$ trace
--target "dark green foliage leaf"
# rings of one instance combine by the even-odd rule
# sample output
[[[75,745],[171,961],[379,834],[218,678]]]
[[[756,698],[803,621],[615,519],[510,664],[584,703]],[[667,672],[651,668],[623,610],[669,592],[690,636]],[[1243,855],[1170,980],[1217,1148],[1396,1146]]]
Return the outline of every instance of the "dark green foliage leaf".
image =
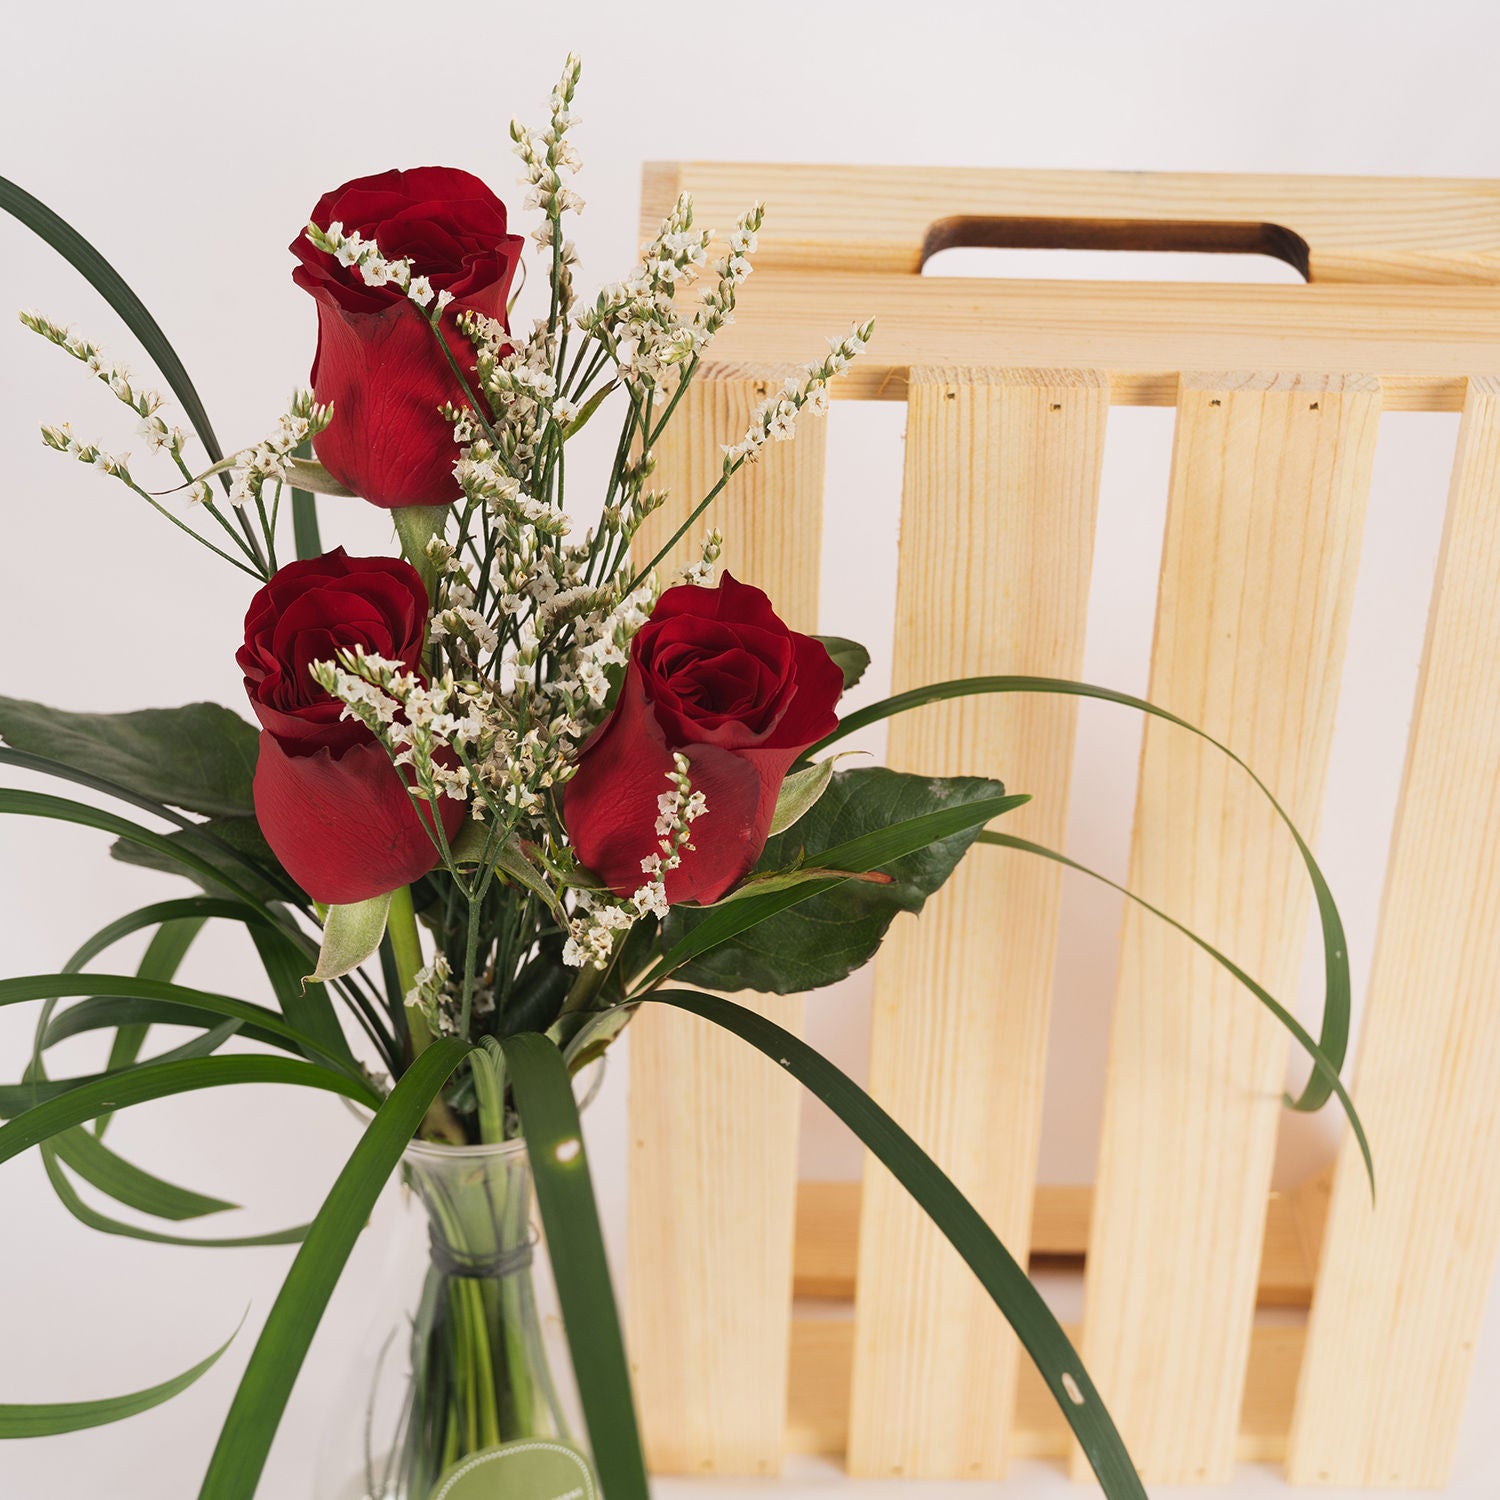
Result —
[[[822,643],[831,658],[843,673],[843,690],[847,692],[860,681],[870,662],[870,655],[867,649],[858,643],[845,638],[830,636],[817,636],[818,640]]]
[[[736,1034],[780,1065],[829,1107],[891,1172],[964,1259],[1019,1336],[1089,1460],[1108,1500],[1146,1500],[1146,1493],[1121,1438],[1086,1370],[1060,1325],[1015,1259],[946,1174],[883,1109],[834,1065],[789,1032],[752,1011],[720,997],[682,990],[661,990],[647,997],[694,1013]],[[1002,1425],[1008,1414],[997,1409],[993,1420]]]
[[[897,912],[919,912],[927,897],[946,880],[979,832],[976,824],[878,867],[892,879],[887,885],[847,880],[784,910],[692,959],[676,977],[720,989],[796,993],[828,985],[847,976],[872,958]],[[824,863],[824,852],[923,815],[1003,796],[1001,783],[979,778],[927,778],[874,767],[835,773],[828,790],[794,826],[769,840],[755,873],[764,874]],[[664,938],[668,948],[701,927],[710,913],[678,907],[667,917]]]
[[[12,747],[56,760],[117,784],[154,801],[211,816],[254,816],[251,790],[259,735],[251,725],[227,708],[204,702],[168,709],[150,709],[114,714],[76,713],[22,700],[0,698],[0,736]]]
[[[420,1054],[377,1110],[311,1225],[275,1302],[240,1383],[202,1485],[199,1500],[252,1500],[274,1435],[324,1309],[378,1197],[433,1100],[470,1048],[457,1038],[443,1038]]]
[[[23,1405],[0,1404],[0,1439],[51,1436],[104,1425],[130,1417],[162,1404],[191,1385],[212,1367],[232,1341],[232,1337],[210,1356],[176,1377],[152,1387],[123,1396],[78,1402]]]
[[[511,1036],[501,1042],[535,1177],[536,1192],[591,1447],[604,1493],[612,1500],[647,1500],[648,1490],[624,1346],[572,1084],[561,1053],[547,1037],[528,1033]]]

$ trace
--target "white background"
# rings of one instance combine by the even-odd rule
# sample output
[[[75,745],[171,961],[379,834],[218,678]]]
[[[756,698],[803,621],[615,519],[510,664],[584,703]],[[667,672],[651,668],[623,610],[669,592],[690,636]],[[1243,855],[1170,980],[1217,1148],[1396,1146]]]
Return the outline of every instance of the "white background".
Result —
[[[286,245],[326,187],[392,165],[459,164],[518,201],[505,127],[514,113],[535,119],[566,51],[581,51],[585,285],[620,274],[632,257],[641,162],[674,157],[1067,167],[1500,176],[1494,67],[1500,14],[1484,4],[951,4],[759,4],[737,7],[400,5],[75,3],[0,9],[0,168],[93,237],[154,310],[187,363],[226,443],[251,442],[270,426],[312,357],[313,308],[291,284]],[[13,323],[0,323],[0,475],[6,527],[0,561],[1,691],[73,708],[119,709],[205,698],[241,705],[233,658],[249,582],[193,548],[118,487],[41,448],[36,424],[65,418],[109,447],[133,447],[127,415],[75,365]],[[137,1387],[185,1366],[250,1317],[223,1365],[178,1401],[120,1427],[0,1447],[3,1500],[156,1500],[191,1495],[290,1250],[199,1252],[99,1237],[68,1218],[30,1156],[5,1165],[0,1207],[0,1401],[80,1398]],[[1320,850],[1347,915],[1357,987],[1364,984],[1455,422],[1450,416],[1385,419]],[[211,1232],[256,1232],[310,1215],[353,1140],[336,1102],[243,1088],[142,1108],[115,1125],[116,1144],[166,1175],[250,1206]],[[1086,677],[1139,692],[1144,686],[1171,414],[1118,411],[1112,416]],[[98,834],[14,819],[0,826],[0,951],[7,974],[56,970],[80,937],[117,913],[186,888],[109,862]],[[870,689],[887,673],[902,408],[835,408],[822,627],[868,641],[878,657]],[[1043,1167],[1052,1180],[1086,1180],[1091,1171],[1118,910],[1094,892],[1069,886]],[[1139,738],[1122,716],[1084,710],[1069,849],[1121,873]],[[342,1353],[368,1317],[357,1279],[340,1294],[299,1385],[260,1491],[279,1500],[309,1500],[318,1429]],[[9,221],[0,224],[5,299],[74,321],[128,361],[130,344],[100,301],[38,242]],[[1453,1494],[1500,1494],[1500,1469],[1480,1444],[1500,1393],[1500,1328],[1490,1319]],[[590,1123],[595,1169],[619,1233],[624,1071],[619,1059]],[[813,1005],[813,1039],[858,1071],[868,987],[856,981]],[[194,952],[183,978],[259,997],[253,962],[225,936]],[[324,539],[385,551],[386,525],[373,510],[324,503]],[[1279,1174],[1292,1181],[1327,1158],[1331,1120],[1284,1129]],[[810,1118],[805,1154],[808,1171],[850,1176],[859,1159],[823,1121]],[[14,1079],[30,1041],[30,1014],[0,1013],[0,1074]],[[1060,1475],[1022,1465],[1008,1494],[1068,1494]],[[1245,1470],[1235,1494],[1283,1493],[1274,1473]],[[1100,274],[1058,256],[1036,274]],[[834,1472],[802,1464],[797,1482],[823,1488]],[[953,274],[1003,269],[972,254]],[[1233,273],[1280,279],[1269,264]]]

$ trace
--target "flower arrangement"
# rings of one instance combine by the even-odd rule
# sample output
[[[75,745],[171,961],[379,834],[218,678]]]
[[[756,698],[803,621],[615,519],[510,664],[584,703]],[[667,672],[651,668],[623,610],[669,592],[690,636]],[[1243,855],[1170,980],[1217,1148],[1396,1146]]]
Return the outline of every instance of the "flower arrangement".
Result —
[[[0,698],[0,763],[45,772],[146,812],[169,832],[60,796],[0,790],[0,812],[70,820],[114,835],[117,856],[189,877],[204,889],[121,916],[83,943],[60,973],[0,980],[0,1002],[43,1001],[35,1051],[20,1082],[1,1092],[0,1160],[37,1145],[62,1201],[97,1228],[194,1243],[107,1220],[82,1204],[70,1177],[177,1222],[212,1209],[118,1157],[101,1139],[110,1111],[183,1091],[257,1080],[334,1091],[368,1111],[365,1133],[312,1225],[283,1236],[301,1245],[243,1377],[200,1494],[249,1497],[320,1315],[376,1198],[399,1167],[431,1219],[432,1264],[408,1330],[410,1385],[400,1423],[366,1454],[366,1499],[460,1494],[457,1477],[538,1437],[598,1476],[612,1500],[646,1495],[627,1373],[572,1083],[643,1004],[672,1004],[737,1032],[821,1096],[905,1184],[969,1262],[1021,1335],[1112,1497],[1144,1494],[1117,1433],[1069,1342],[1016,1263],[939,1169],[874,1102],[804,1043],[713,990],[801,991],[834,982],[871,958],[898,912],[917,912],[978,839],[1063,858],[988,827],[1025,798],[984,777],[931,778],[836,765],[835,742],[880,717],[960,694],[1025,691],[1097,696],[1171,718],[1140,700],[1074,682],[1002,676],[931,685],[839,719],[836,705],[869,659],[857,644],[789,630],[762,591],[716,570],[725,541],[716,530],[682,577],[662,579],[666,554],[768,442],[790,440],[873,333],[852,328],[726,440],[721,477],[667,544],[644,556],[642,525],[667,497],[651,487],[655,449],[752,267],[764,211],[751,207],[721,245],[680,199],[628,278],[581,299],[572,241],[576,59],[569,60],[541,131],[513,125],[546,295],[539,317],[523,327],[513,286],[527,247],[499,198],[470,174],[438,166],[366,176],[323,196],[291,246],[295,281],[317,304],[318,342],[311,377],[268,438],[224,456],[186,373],[158,326],[100,254],[34,198],[0,181],[0,202],[82,269],[144,342],[208,456],[163,415],[166,401],[69,329],[31,312],[25,324],[81,362],[130,410],[168,486],[62,425],[42,428],[47,445],[96,467],[251,581],[239,662],[256,728],[217,705],[88,716]],[[1348,1022],[1348,967],[1338,913],[1312,855],[1294,829],[1319,901],[1329,975],[1322,1035],[1316,1041],[1256,982],[1195,936],[1295,1033],[1316,1071],[1297,1107],[1317,1108],[1335,1093],[1360,1129],[1339,1079]],[[176,964],[208,920],[243,924],[261,956],[274,1007],[177,985]],[[551,1253],[582,1415],[570,1417],[535,1341],[528,1229],[533,1191]],[[114,1400],[0,1408],[0,1431],[20,1436],[96,1425],[164,1401],[204,1373],[217,1354],[170,1381]],[[610,412],[620,425],[593,526],[576,538],[565,505],[570,440]],[[354,557],[320,542],[315,493],[390,510],[400,556]],[[109,1069],[95,1077],[51,1079],[45,1053],[66,1035],[113,1031]],[[86,969],[123,936],[156,934],[136,975]],[[145,1058],[148,1028],[186,1028],[189,1041]],[[513,1182],[518,1145],[531,1169]]]

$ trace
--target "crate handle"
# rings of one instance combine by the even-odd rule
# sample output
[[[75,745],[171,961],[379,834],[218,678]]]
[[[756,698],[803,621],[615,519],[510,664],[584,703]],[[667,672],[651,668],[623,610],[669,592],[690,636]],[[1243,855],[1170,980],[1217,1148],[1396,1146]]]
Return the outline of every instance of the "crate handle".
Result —
[[[1310,251],[1307,242],[1295,232],[1276,223],[1165,219],[1135,219],[960,215],[937,220],[928,228],[922,245],[921,265],[943,249],[964,248],[1194,252],[1265,255],[1287,263],[1310,281]]]

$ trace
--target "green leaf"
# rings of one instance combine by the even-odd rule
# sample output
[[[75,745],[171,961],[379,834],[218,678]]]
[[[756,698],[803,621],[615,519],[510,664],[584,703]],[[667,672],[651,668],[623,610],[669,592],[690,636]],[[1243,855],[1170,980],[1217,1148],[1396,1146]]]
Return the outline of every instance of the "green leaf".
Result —
[[[283,1015],[298,1033],[314,1040],[324,1055],[337,1057],[350,1066],[355,1061],[325,984],[304,984],[307,966],[306,957],[283,934],[262,924],[253,924],[249,930]]]
[[[844,879],[836,884],[803,884],[786,891],[742,899],[704,911],[675,906],[664,924],[664,942],[692,959],[679,971],[682,978],[716,988],[796,993],[835,983],[870,960],[898,912],[919,912],[928,896],[948,878],[984,823],[1025,799],[1005,799],[1000,783],[978,778],[928,778],[873,767],[835,773],[827,792],[792,830],[769,840],[755,871],[769,875],[787,871],[880,869],[893,878],[884,885]],[[781,899],[782,907],[766,906],[766,916],[734,932],[724,918]],[[709,936],[714,940],[695,954],[684,946]]]
[[[835,1113],[898,1180],[966,1262],[1015,1330],[1081,1445],[1108,1500],[1146,1500],[1146,1493],[1114,1424],[1070,1341],[1025,1273],[984,1220],[942,1170],[883,1109],[829,1061],[777,1024],[727,999],[691,991],[664,990],[647,997],[693,1013],[736,1034],[787,1070]],[[1008,1414],[997,1409],[993,1420],[1002,1425]]]
[[[622,1335],[571,1081],[561,1053],[551,1041],[533,1032],[510,1036],[501,1041],[535,1179],[537,1198],[591,1447],[604,1493],[612,1500],[647,1500],[648,1490]]]
[[[182,1008],[183,1019],[175,1024],[196,1024],[186,1018],[196,1013],[235,1020],[292,1046],[295,1050],[315,1055],[357,1074],[357,1068],[348,1067],[336,1052],[329,1051],[270,1008],[239,999],[133,975],[114,975],[91,973],[62,973],[21,976],[0,980],[0,1006],[32,1000],[86,996],[163,1001]]]
[[[867,649],[858,643],[845,638],[830,636],[817,636],[836,665],[840,667],[843,674],[843,691],[847,692],[860,681],[870,662],[870,655]]]
[[[125,863],[193,879],[211,895],[243,891],[263,904],[284,900],[306,905],[306,898],[282,868],[253,817],[210,818],[163,836],[165,844],[147,847],[130,840],[119,840],[110,847],[110,856]],[[194,856],[191,864],[183,856]]]
[[[927,704],[970,695],[1017,692],[1086,697],[1127,707],[1184,728],[1213,745],[1244,771],[1269,802],[1294,839],[1313,886],[1319,912],[1324,953],[1325,997],[1319,1044],[1337,1074],[1346,1059],[1350,1022],[1351,988],[1346,937],[1332,892],[1306,841],[1268,787],[1239,755],[1192,723],[1146,701],[1127,694],[1066,679],[1007,675],[955,679],[898,694],[847,715],[831,735],[805,753],[810,756],[858,730],[882,719]],[[1332,1094],[1332,1085],[1325,1075],[1315,1070],[1298,1099],[1288,1102],[1291,1108],[1307,1113],[1321,1108]]]
[[[238,1208],[236,1204],[171,1184],[119,1157],[86,1129],[78,1126],[58,1136],[48,1149],[87,1182],[120,1203],[142,1213],[179,1223]]]
[[[1055,850],[1008,834],[986,830],[979,835],[980,842],[1036,855],[1086,875],[1118,892],[1181,933],[1218,963],[1270,1010],[1310,1057],[1316,1070],[1326,1079],[1344,1109],[1360,1148],[1369,1180],[1373,1203],[1375,1187],[1373,1160],[1364,1128],[1352,1101],[1331,1061],[1296,1019],[1263,987],[1217,948],[1157,907],[1106,876]]]
[[[169,709],[151,709],[111,714],[76,713],[22,700],[0,697],[0,735],[10,746],[74,766],[161,803],[211,816],[253,816],[252,784],[259,736],[251,725],[227,708],[204,702]]]
[[[127,1395],[80,1402],[36,1404],[0,1404],[0,1439],[27,1438],[57,1435],[105,1425],[133,1416],[162,1404],[193,1384],[214,1365],[233,1340],[233,1335],[213,1353],[178,1376],[154,1386]]]
[[[297,487],[294,483],[291,493],[294,545],[299,561],[321,556],[323,549],[320,535],[315,495],[307,488]],[[298,460],[311,460],[311,443],[305,439],[292,450]]]
[[[199,1500],[252,1500],[273,1437],[328,1300],[379,1195],[428,1109],[470,1047],[458,1038],[442,1038],[422,1052],[379,1107],[312,1223],[277,1297],[238,1388],[200,1490]]]
[[[245,1083],[279,1083],[309,1087],[337,1093],[369,1106],[379,1098],[367,1082],[300,1059],[247,1055],[143,1063],[118,1076],[109,1076],[73,1089],[59,1097],[36,1105],[0,1127],[0,1163],[43,1141],[106,1112],[181,1093]]]
[[[224,456],[203,405],[178,355],[149,311],[110,263],[78,231],[31,194],[5,178],[0,178],[0,207],[28,227],[76,268],[119,316],[142,345],[173,392],[212,460],[219,461]]]
[[[361,902],[330,906],[325,917],[322,943],[315,971],[307,977],[308,982],[325,982],[350,973],[375,953],[385,932],[391,901],[391,892]]]
[[[84,1202],[59,1166],[55,1144],[43,1143],[39,1148],[47,1175],[56,1195],[67,1211],[87,1227],[99,1232],[153,1243],[196,1248],[248,1248],[299,1243],[305,1236],[308,1225],[260,1234],[224,1237],[200,1237],[176,1235],[129,1224],[102,1214]]]
[[[800,820],[816,803],[827,789],[834,773],[836,763],[833,757],[786,776],[781,786],[769,830],[771,837],[780,834]]]
[[[18,1084],[0,1085],[0,1117],[18,1117],[41,1102],[54,1101],[90,1085],[107,1084],[121,1075],[112,1072],[60,1079],[40,1077],[29,1078]],[[199,1036],[151,1060],[154,1065],[208,1057],[238,1032],[239,1022],[228,1021],[207,1029]]]
[[[190,844],[174,844],[175,835],[162,835],[116,815],[84,804],[46,794],[0,787],[0,814],[9,813],[64,821],[110,833],[133,844],[164,854],[186,869],[208,877],[209,882],[220,885],[249,904],[262,917],[274,923],[275,917],[263,901],[235,876],[220,869]]]

